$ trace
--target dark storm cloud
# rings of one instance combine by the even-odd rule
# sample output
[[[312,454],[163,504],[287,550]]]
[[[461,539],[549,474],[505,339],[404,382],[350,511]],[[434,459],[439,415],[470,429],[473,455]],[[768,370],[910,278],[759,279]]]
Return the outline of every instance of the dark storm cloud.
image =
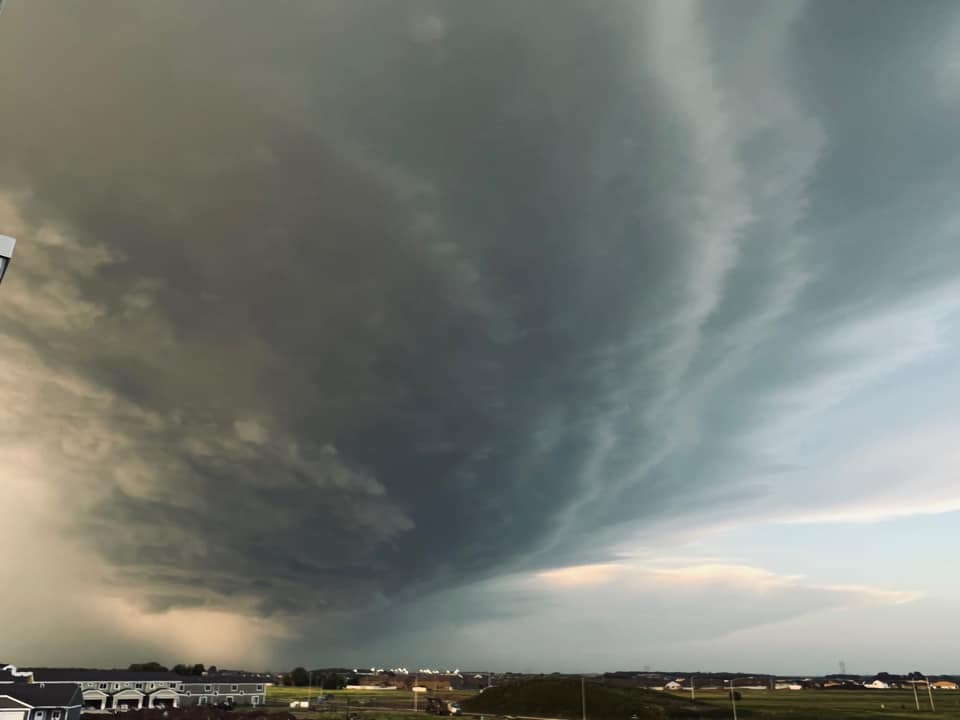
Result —
[[[789,64],[764,39],[792,37],[794,24],[819,39],[827,4],[794,19],[782,8],[744,8],[745,25],[705,12],[711,31],[679,4],[545,2],[100,3],[84,9],[35,0],[3,21],[17,24],[0,46],[4,144],[0,183],[28,222],[59,227],[91,267],[72,268],[63,281],[88,312],[55,331],[13,316],[8,325],[51,365],[101,388],[121,411],[101,415],[108,429],[81,449],[94,506],[70,530],[109,562],[119,588],[141,588],[151,610],[248,601],[261,612],[341,611],[400,602],[514,569],[597,559],[613,526],[686,513],[691,497],[716,509],[740,503],[748,488],[716,485],[709,473],[671,458],[675,450],[697,446],[702,422],[725,426],[733,404],[709,416],[702,401],[736,376],[763,333],[787,313],[807,280],[801,261],[807,246],[796,232],[823,143],[814,97],[799,105],[782,89]]]
[[[33,37],[60,48],[69,65],[38,57],[28,80],[7,74],[18,95],[12,133],[21,137],[4,172],[9,187],[30,189],[27,216],[60,223],[85,243],[102,243],[118,258],[81,282],[81,295],[104,310],[91,331],[72,337],[72,361],[95,382],[163,419],[141,451],[163,489],[142,496],[116,486],[82,525],[126,582],[161,586],[154,603],[181,603],[176,585],[254,595],[266,609],[301,610],[357,602],[358,594],[397,593],[419,583],[445,584],[491,570],[533,549],[579,492],[592,423],[619,403],[611,377],[644,352],[618,348],[647,305],[671,302],[670,270],[685,252],[658,206],[665,175],[684,176],[683,164],[665,159],[658,135],[670,131],[641,72],[623,64],[630,34],[616,28],[621,9],[586,14],[574,3],[549,6],[385,5],[373,13],[342,4],[285,8],[110,5],[66,14],[42,4],[23,15]],[[137,338],[122,310],[135,282],[153,283],[145,315],[164,335]],[[263,443],[235,439],[234,423],[249,418],[267,427]],[[443,32],[417,33],[417,25],[441,17]],[[627,197],[643,198],[641,208],[623,207]],[[655,166],[657,173],[635,173],[638,163]]]

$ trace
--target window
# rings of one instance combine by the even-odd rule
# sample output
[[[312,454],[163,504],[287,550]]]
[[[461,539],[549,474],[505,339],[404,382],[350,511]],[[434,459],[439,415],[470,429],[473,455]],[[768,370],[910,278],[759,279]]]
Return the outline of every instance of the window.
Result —
[[[100,683],[99,685],[99,689],[102,690],[106,690],[108,687],[108,683]]]
[[[254,695],[252,698],[252,703],[254,706],[259,705],[259,696]]]
[[[43,710],[40,710],[36,711],[34,716],[35,720],[44,720],[44,718],[45,714]]]
[[[232,696],[228,696],[226,699],[226,700],[228,704],[232,704],[234,703],[234,699]]]
[[[155,689],[156,685],[155,683],[150,683],[149,688],[152,689],[150,690]]]
[[[136,683],[135,684],[135,688],[138,689],[143,689],[144,683],[140,682]]]
[[[202,705],[207,704],[207,697],[202,695],[199,699],[199,705]]]
[[[61,716],[61,711],[59,710],[53,710],[51,713],[51,720],[60,720]]]
[[[263,686],[262,684],[258,684],[256,687],[257,692],[262,692],[263,690]]]
[[[212,685],[204,685],[204,691],[207,692],[211,692],[212,690]]]
[[[238,685],[231,685],[231,690],[232,692],[236,692],[238,689]]]

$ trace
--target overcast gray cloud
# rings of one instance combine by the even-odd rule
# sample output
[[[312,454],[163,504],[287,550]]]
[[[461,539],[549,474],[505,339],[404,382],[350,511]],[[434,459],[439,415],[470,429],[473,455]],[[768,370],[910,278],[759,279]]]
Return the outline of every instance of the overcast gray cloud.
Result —
[[[121,603],[138,629],[161,633],[156,619],[258,623],[256,662],[295,656],[318,661],[285,628],[338,617],[351,638],[324,637],[335,647],[373,641],[363,629],[410,611],[411,603],[434,602],[434,616],[467,625],[472,604],[456,591],[506,575],[606,560],[629,539],[706,523],[857,515],[860,505],[816,491],[793,509],[783,510],[789,487],[850,479],[859,494],[872,494],[860,479],[885,460],[852,456],[886,429],[814,458],[806,430],[843,399],[952,350],[959,268],[951,40],[959,35],[956,8],[949,3],[323,2],[11,2],[0,24],[0,224],[22,238],[0,304],[4,404],[1,442],[15,460],[6,485],[18,494],[33,486],[69,502],[36,502],[33,510],[87,565],[90,596]],[[939,425],[895,454],[900,468],[955,436]],[[905,354],[892,354],[886,329],[905,328],[911,311],[928,324]],[[520,619],[536,611],[536,592],[508,596],[483,611]],[[133,652],[183,652],[185,640],[151,641],[149,631],[117,644]],[[881,481],[872,518],[901,501],[896,477]],[[794,595],[809,610],[849,596],[821,588]],[[947,491],[941,468],[925,468],[929,488]],[[917,513],[956,510],[957,502],[911,506]],[[249,645],[224,650],[225,657],[247,659]]]

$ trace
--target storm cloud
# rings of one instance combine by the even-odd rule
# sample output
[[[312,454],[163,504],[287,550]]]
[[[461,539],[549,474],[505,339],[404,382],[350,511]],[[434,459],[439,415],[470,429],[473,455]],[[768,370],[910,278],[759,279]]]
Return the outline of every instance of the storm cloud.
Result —
[[[959,79],[940,69],[958,23],[952,5],[886,3],[488,2],[101,2],[85,6],[12,1],[0,24],[2,111],[0,222],[22,241],[2,294],[2,440],[13,457],[7,487],[41,486],[60,502],[37,502],[37,512],[91,568],[85,580],[145,618],[190,612],[233,613],[264,623],[264,639],[283,648],[289,623],[339,618],[354,635],[327,639],[342,650],[421,601],[465,623],[459,591],[501,577],[612,559],[625,539],[714,523],[783,516],[784,489],[803,482],[802,423],[843,394],[917,362],[916,353],[877,367],[829,340],[870,311],[889,318],[903,307],[942,308],[923,338],[941,337],[960,311],[951,281],[960,266],[950,188],[958,170],[951,136]],[[488,611],[519,617],[534,612],[535,601],[512,596]],[[829,514],[834,502],[816,490],[793,515]],[[884,333],[867,327],[869,358],[887,357]],[[811,604],[830,607],[834,596],[817,586]],[[937,69],[935,88],[918,80]]]

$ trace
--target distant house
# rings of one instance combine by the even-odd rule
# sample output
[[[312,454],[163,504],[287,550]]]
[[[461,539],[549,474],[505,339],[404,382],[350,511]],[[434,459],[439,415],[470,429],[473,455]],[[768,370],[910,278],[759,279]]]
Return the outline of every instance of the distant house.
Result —
[[[865,688],[876,689],[890,689],[890,684],[884,681],[876,679],[872,681],[863,683]]]
[[[934,681],[936,682],[931,683],[931,688],[938,690],[956,690],[960,689],[960,685],[954,681],[946,680]]]
[[[75,684],[58,684],[50,685],[22,682],[11,682],[0,685],[0,720],[80,720],[83,702],[80,688]]]
[[[666,690],[673,691],[677,690],[681,690],[683,687],[681,683],[675,680],[666,683],[663,687]]]

